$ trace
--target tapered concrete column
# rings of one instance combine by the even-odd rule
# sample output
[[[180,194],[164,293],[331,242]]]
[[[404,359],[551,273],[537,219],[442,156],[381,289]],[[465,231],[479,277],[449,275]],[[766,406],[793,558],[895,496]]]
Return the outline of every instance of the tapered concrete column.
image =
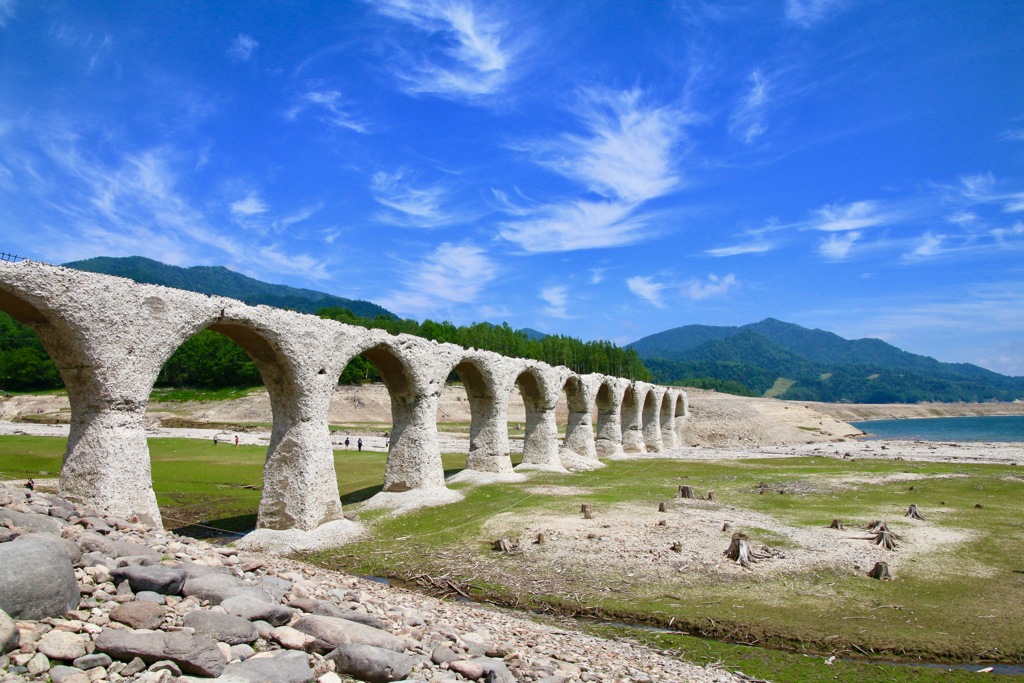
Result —
[[[621,454],[623,450],[622,443],[622,422],[621,417],[624,388],[624,382],[613,378],[605,378],[597,392],[596,401],[598,416],[597,434],[595,445],[597,453],[600,457],[609,457]]]
[[[673,390],[669,390],[664,395],[661,402],[660,415],[660,422],[662,441],[664,448],[673,448],[678,445],[675,427],[674,413],[674,409],[677,393]]]
[[[579,376],[569,375],[564,384],[568,407],[568,418],[565,437],[560,452],[561,463],[568,471],[588,471],[604,467],[597,457],[592,412],[596,390],[601,380],[600,376],[595,375]]]
[[[681,395],[681,413],[680,410],[680,403],[677,398],[675,409],[675,432],[678,445],[685,445],[686,441],[685,436],[685,431],[689,421],[689,413],[688,396],[686,392],[682,390]]]
[[[142,522],[159,528],[162,524],[152,485],[152,475],[144,421],[148,392],[130,397],[103,396],[87,387],[67,383],[72,412],[67,449],[60,475],[59,494],[70,501],[92,508],[104,514],[127,518],[137,517]]]
[[[508,473],[513,471],[510,455],[508,432],[508,414],[510,397],[515,379],[515,369],[510,367],[509,360],[496,354],[475,352],[455,366],[466,390],[471,410],[470,442],[466,469],[492,473]]]
[[[390,449],[387,459],[384,484],[384,492],[402,492],[414,489],[445,486],[444,475],[436,423],[439,393],[405,396],[392,394],[391,400],[393,424]]]
[[[647,385],[647,389],[643,404],[642,415],[642,427],[644,443],[648,452],[659,452],[663,450],[663,446],[660,422],[660,405],[663,392],[663,388]]]
[[[639,392],[637,382],[627,387],[623,395],[622,406],[622,437],[621,441],[623,451],[627,453],[642,453],[647,451],[643,436],[642,427],[642,402],[646,393]]]
[[[545,377],[543,367],[538,364],[523,372],[517,380],[524,403],[526,420],[522,463],[515,469],[540,469],[558,471],[566,471],[561,463],[558,450],[559,437],[555,413],[558,393],[551,385],[558,383],[556,379]]]

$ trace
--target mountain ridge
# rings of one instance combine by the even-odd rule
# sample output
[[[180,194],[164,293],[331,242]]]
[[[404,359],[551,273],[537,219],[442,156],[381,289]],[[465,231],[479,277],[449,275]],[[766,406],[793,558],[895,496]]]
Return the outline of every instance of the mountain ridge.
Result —
[[[1024,397],[1024,378],[1006,376],[969,363],[944,363],[933,358],[908,352],[876,338],[848,340],[831,332],[769,318],[743,326],[686,325],[644,337],[627,346],[638,353],[660,382],[681,382],[749,395],[763,395],[771,389],[771,395],[786,399],[860,403],[886,403],[1015,400]]]

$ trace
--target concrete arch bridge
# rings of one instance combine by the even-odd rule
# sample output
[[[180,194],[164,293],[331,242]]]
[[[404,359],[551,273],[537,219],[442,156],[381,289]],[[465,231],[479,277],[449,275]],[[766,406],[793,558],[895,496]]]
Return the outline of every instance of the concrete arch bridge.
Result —
[[[270,396],[273,418],[257,524],[259,528],[309,530],[342,517],[327,415],[338,377],[352,358],[361,354],[379,370],[390,396],[393,425],[383,490],[397,492],[445,486],[436,419],[439,397],[446,379],[454,370],[462,379],[471,409],[470,446],[466,469],[495,473],[512,472],[507,426],[510,395],[518,387],[527,412],[521,469],[584,470],[603,466],[597,458],[627,452],[657,451],[678,445],[689,408],[683,390],[597,374],[580,375],[564,367],[350,325],[283,310],[29,261],[0,262],[0,309],[34,330],[62,375],[71,405],[70,433],[60,477],[60,495],[112,515],[138,517],[158,527],[161,521],[153,489],[144,418],[149,396],[160,369],[179,346],[203,328],[222,333],[241,345],[258,367]],[[560,444],[554,407],[563,391],[570,409],[564,438]]]

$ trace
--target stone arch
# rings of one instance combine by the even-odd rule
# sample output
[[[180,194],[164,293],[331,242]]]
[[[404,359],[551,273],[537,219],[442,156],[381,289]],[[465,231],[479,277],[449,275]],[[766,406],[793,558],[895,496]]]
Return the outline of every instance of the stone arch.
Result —
[[[523,449],[523,459],[518,469],[543,469],[563,471],[558,452],[558,433],[554,410],[558,393],[551,390],[550,382],[538,365],[529,365],[516,376],[515,384],[519,389],[524,403],[526,420]]]
[[[683,445],[686,443],[685,438],[685,429],[689,419],[688,394],[684,391],[679,391],[676,396],[673,403],[674,421],[674,426],[677,445]]]
[[[641,403],[647,391],[642,391],[636,383],[632,383],[625,388],[621,404],[621,415],[622,435],[621,440],[622,450],[627,453],[646,452],[646,448],[643,437],[642,424]]]
[[[466,392],[470,407],[470,440],[466,468],[472,470],[495,473],[508,473],[512,471],[508,434],[507,413],[508,400],[501,401],[496,390],[495,361],[478,354],[469,354],[459,359],[453,370],[458,375]]]
[[[361,330],[356,336],[356,344],[340,358],[345,361],[336,369],[336,377],[352,357],[361,355],[374,365],[389,393],[392,416],[391,438],[385,469],[384,492],[398,493],[419,488],[444,487],[444,476],[436,424],[438,400],[445,373],[435,387],[412,359],[416,349],[427,342],[405,335],[395,336],[381,332]]]
[[[599,456],[606,457],[618,455],[623,452],[622,439],[622,406],[624,390],[615,379],[606,377],[601,382],[595,397],[595,402],[598,415],[597,434],[595,443],[596,451]]]
[[[566,430],[560,455],[561,464],[570,471],[587,471],[604,466],[597,458],[594,428],[592,416],[594,404],[595,386],[599,379],[594,376],[582,377],[576,374],[569,374],[562,383],[561,391],[565,393],[568,412]]]

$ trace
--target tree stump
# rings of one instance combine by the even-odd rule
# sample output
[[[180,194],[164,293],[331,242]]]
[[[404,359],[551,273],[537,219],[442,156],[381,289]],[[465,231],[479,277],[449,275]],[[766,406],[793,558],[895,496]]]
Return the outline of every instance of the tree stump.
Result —
[[[663,519],[659,521],[658,521],[656,525],[659,526],[667,526],[667,521]]]
[[[887,528],[882,528],[874,535],[874,543],[887,550],[891,551],[895,551],[897,547],[896,541],[899,539],[899,536]]]
[[[750,544],[748,536],[742,532],[737,532],[733,534],[729,547],[723,554],[730,559],[745,568],[749,568],[751,564],[767,557],[754,551]]]
[[[714,501],[716,500],[714,491],[708,491],[706,495],[706,499],[709,501]]]
[[[881,520],[876,520],[871,522],[865,527],[868,531],[872,532],[876,532],[880,530],[888,530],[885,521]]]
[[[887,562],[877,562],[867,575],[872,578],[880,580],[892,580],[892,578]]]
[[[535,545],[546,545],[546,540],[545,536],[543,532],[537,534],[536,540],[534,542]]]
[[[682,543],[676,540],[670,547],[671,550],[677,553],[681,553],[683,549]]]
[[[679,498],[686,499],[696,499],[697,497],[694,490],[692,486],[686,485],[679,485]]]
[[[592,504],[581,504],[581,510],[584,519],[592,519]]]
[[[663,512],[661,513],[667,512],[667,506],[665,502],[661,502],[660,504],[659,502],[658,512]]]
[[[494,551],[498,551],[506,553],[513,553],[519,551],[519,542],[516,540],[512,540],[506,537],[503,537],[492,542],[492,548]]]
[[[919,512],[916,504],[911,504],[904,516],[914,519],[924,521],[924,517]]]
[[[839,518],[834,518],[829,526],[830,529],[844,530],[843,522]]]
[[[723,523],[722,530],[723,532],[727,532],[730,528],[730,524],[728,522],[724,522],[726,523]]]

